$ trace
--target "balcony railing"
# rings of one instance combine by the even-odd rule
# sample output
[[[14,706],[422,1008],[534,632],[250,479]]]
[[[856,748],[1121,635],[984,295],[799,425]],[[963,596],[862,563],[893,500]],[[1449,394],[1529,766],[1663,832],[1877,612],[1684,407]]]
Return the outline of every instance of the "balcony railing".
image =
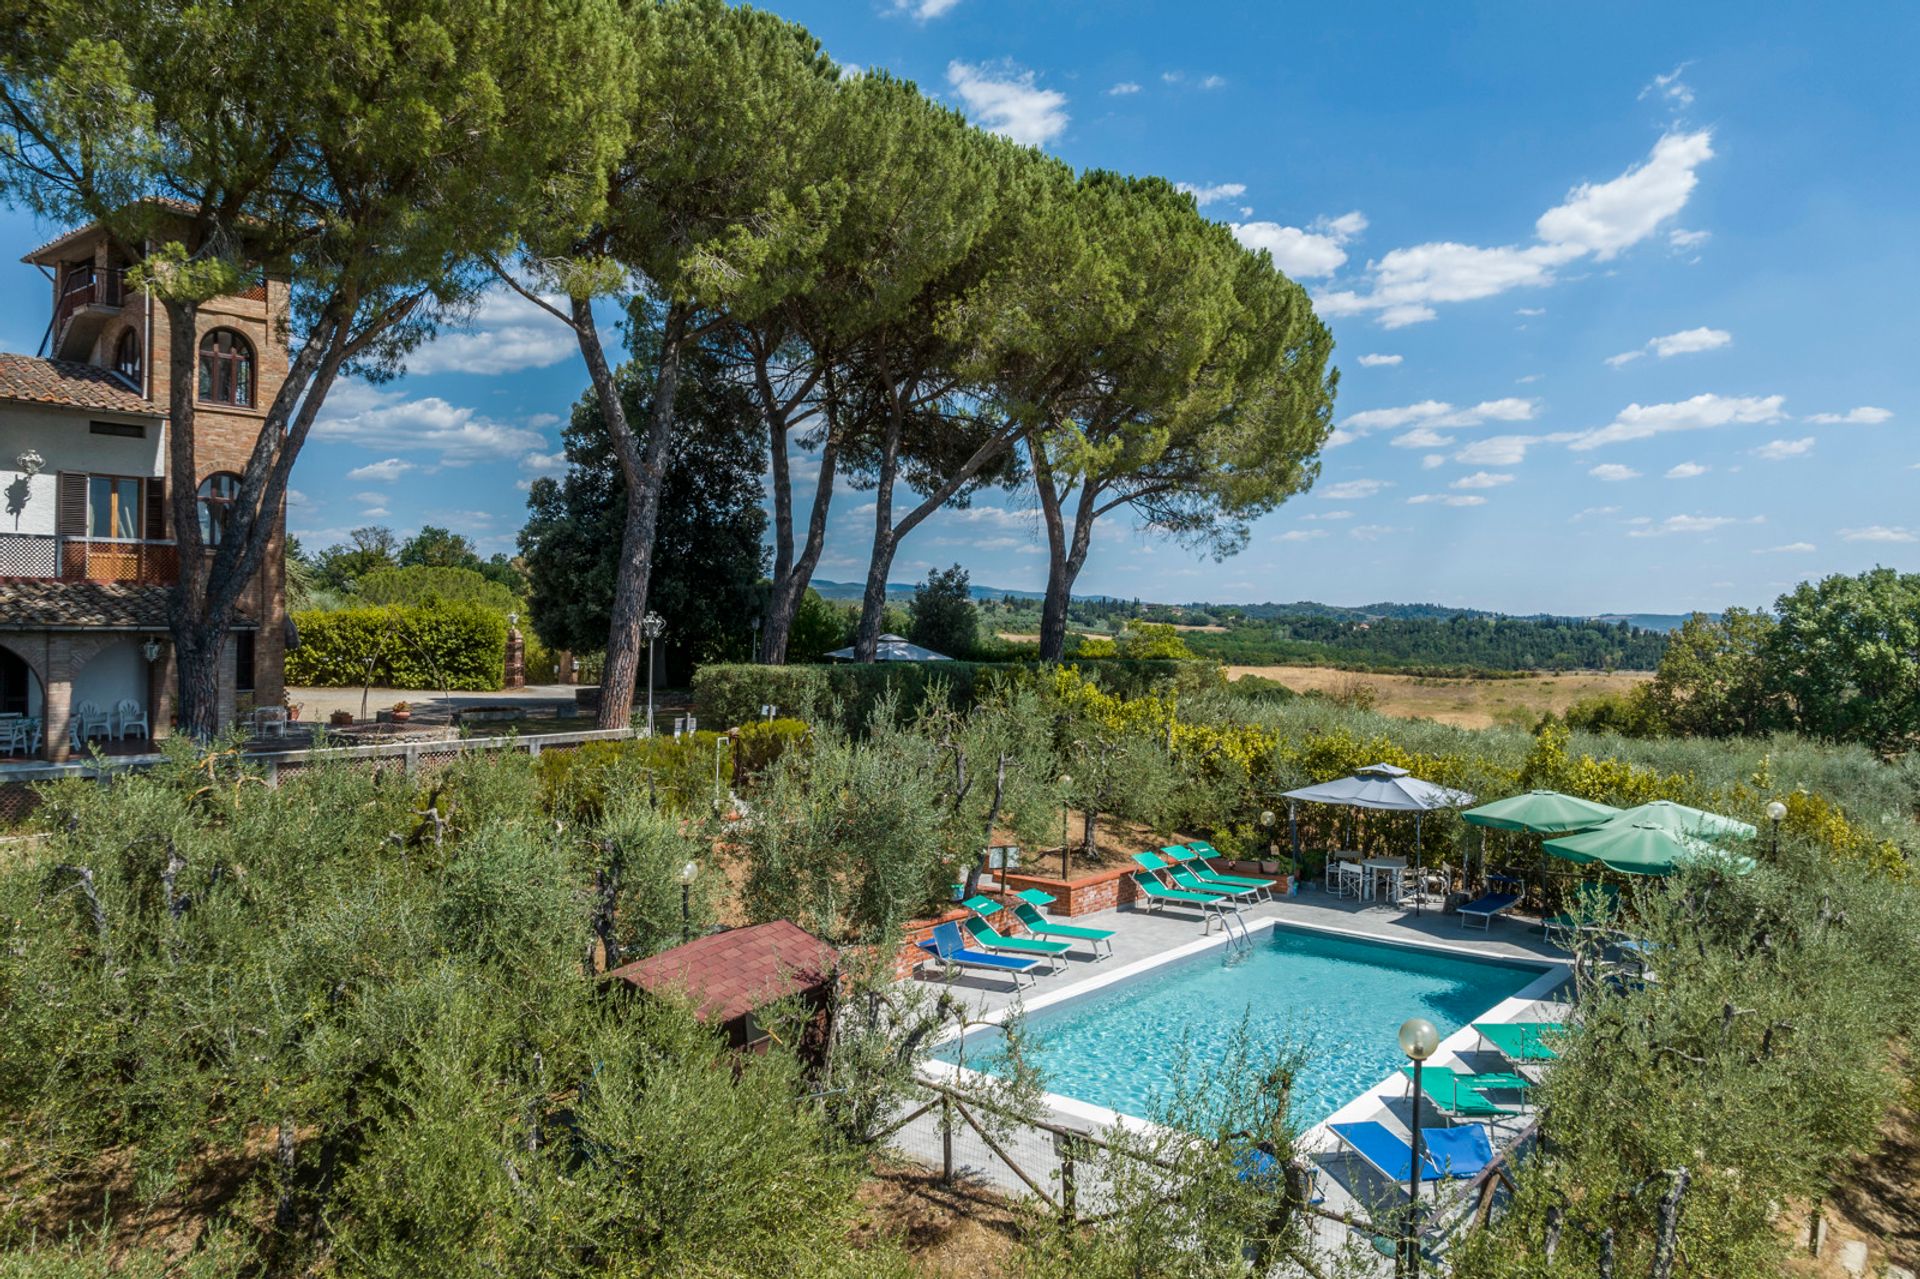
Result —
[[[96,270],[92,268],[70,268],[67,273],[64,287],[56,309],[55,324],[56,331],[62,329],[74,313],[87,306],[96,305],[119,307],[124,301],[124,271],[119,268]]]
[[[61,536],[40,534],[0,533],[0,577],[167,585],[176,582],[180,568],[176,543],[158,540]]]

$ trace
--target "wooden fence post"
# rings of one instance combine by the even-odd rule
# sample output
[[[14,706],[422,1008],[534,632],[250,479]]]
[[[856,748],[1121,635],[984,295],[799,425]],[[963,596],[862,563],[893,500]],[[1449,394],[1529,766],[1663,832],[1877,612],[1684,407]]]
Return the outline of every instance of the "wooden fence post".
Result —
[[[1071,1229],[1076,1222],[1077,1193],[1076,1180],[1076,1148],[1078,1143],[1071,1137],[1056,1132],[1053,1136],[1056,1149],[1061,1161],[1061,1208],[1060,1219],[1063,1227]]]
[[[942,1184],[952,1185],[954,1172],[953,1161],[953,1119],[951,1098],[943,1091],[940,1096],[942,1147]]]

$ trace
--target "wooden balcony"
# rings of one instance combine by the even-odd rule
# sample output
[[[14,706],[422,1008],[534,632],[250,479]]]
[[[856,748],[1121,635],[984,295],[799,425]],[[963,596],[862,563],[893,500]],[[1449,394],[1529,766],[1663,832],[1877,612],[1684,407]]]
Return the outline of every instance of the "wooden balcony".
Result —
[[[54,315],[54,354],[61,359],[82,360],[88,355],[107,320],[121,312],[125,295],[124,272],[120,267],[97,271],[89,266],[68,269]]]
[[[54,579],[63,581],[120,582],[148,585],[170,585],[179,578],[178,548],[173,541],[0,533],[0,578]]]

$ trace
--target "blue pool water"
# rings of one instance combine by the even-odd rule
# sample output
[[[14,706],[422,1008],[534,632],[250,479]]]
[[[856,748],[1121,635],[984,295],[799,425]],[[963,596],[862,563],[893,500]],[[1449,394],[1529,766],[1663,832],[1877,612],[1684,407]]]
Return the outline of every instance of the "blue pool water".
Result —
[[[1302,1127],[1316,1123],[1405,1062],[1396,1044],[1397,1027],[1410,1016],[1425,1016],[1447,1036],[1543,975],[1541,969],[1277,926],[1256,938],[1252,953],[1228,963],[1220,950],[1207,951],[1028,1016],[1029,1055],[1043,1071],[1046,1090],[1136,1116],[1153,1118],[1170,1075],[1185,1062],[1189,1080],[1226,1054],[1243,1019],[1256,1044],[1301,1051],[1291,1117]],[[992,1072],[1000,1034],[985,1028],[965,1038],[964,1064]],[[962,1060],[962,1045],[955,1041],[934,1053],[947,1063]]]

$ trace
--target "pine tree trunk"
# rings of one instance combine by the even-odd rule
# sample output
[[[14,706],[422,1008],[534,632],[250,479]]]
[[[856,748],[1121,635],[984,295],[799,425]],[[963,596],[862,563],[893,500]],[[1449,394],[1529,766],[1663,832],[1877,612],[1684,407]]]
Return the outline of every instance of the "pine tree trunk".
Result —
[[[596,722],[599,728],[622,728],[630,725],[643,641],[640,623],[646,612],[660,493],[664,480],[665,458],[675,427],[675,405],[688,317],[684,305],[670,304],[664,323],[649,423],[644,441],[636,440],[627,425],[613,376],[600,346],[588,299],[578,298],[572,302],[576,332],[628,483],[628,501]]]
[[[1041,660],[1057,662],[1063,657],[1066,626],[1066,607],[1071,584],[1066,575],[1067,541],[1059,493],[1052,468],[1040,440],[1029,435],[1029,449],[1036,490],[1040,500],[1048,550],[1048,578],[1043,602],[1039,645]]]
[[[762,639],[761,660],[768,664],[784,664],[787,658],[787,648],[794,618],[823,550],[839,442],[831,430],[822,451],[820,468],[806,538],[799,555],[785,575],[774,578]]]
[[[897,395],[891,407],[886,435],[883,444],[875,491],[874,533],[860,619],[854,644],[854,659],[868,664],[874,661],[883,624],[888,578],[898,542],[893,522],[893,494],[898,472],[898,455],[903,427],[901,407]]]

